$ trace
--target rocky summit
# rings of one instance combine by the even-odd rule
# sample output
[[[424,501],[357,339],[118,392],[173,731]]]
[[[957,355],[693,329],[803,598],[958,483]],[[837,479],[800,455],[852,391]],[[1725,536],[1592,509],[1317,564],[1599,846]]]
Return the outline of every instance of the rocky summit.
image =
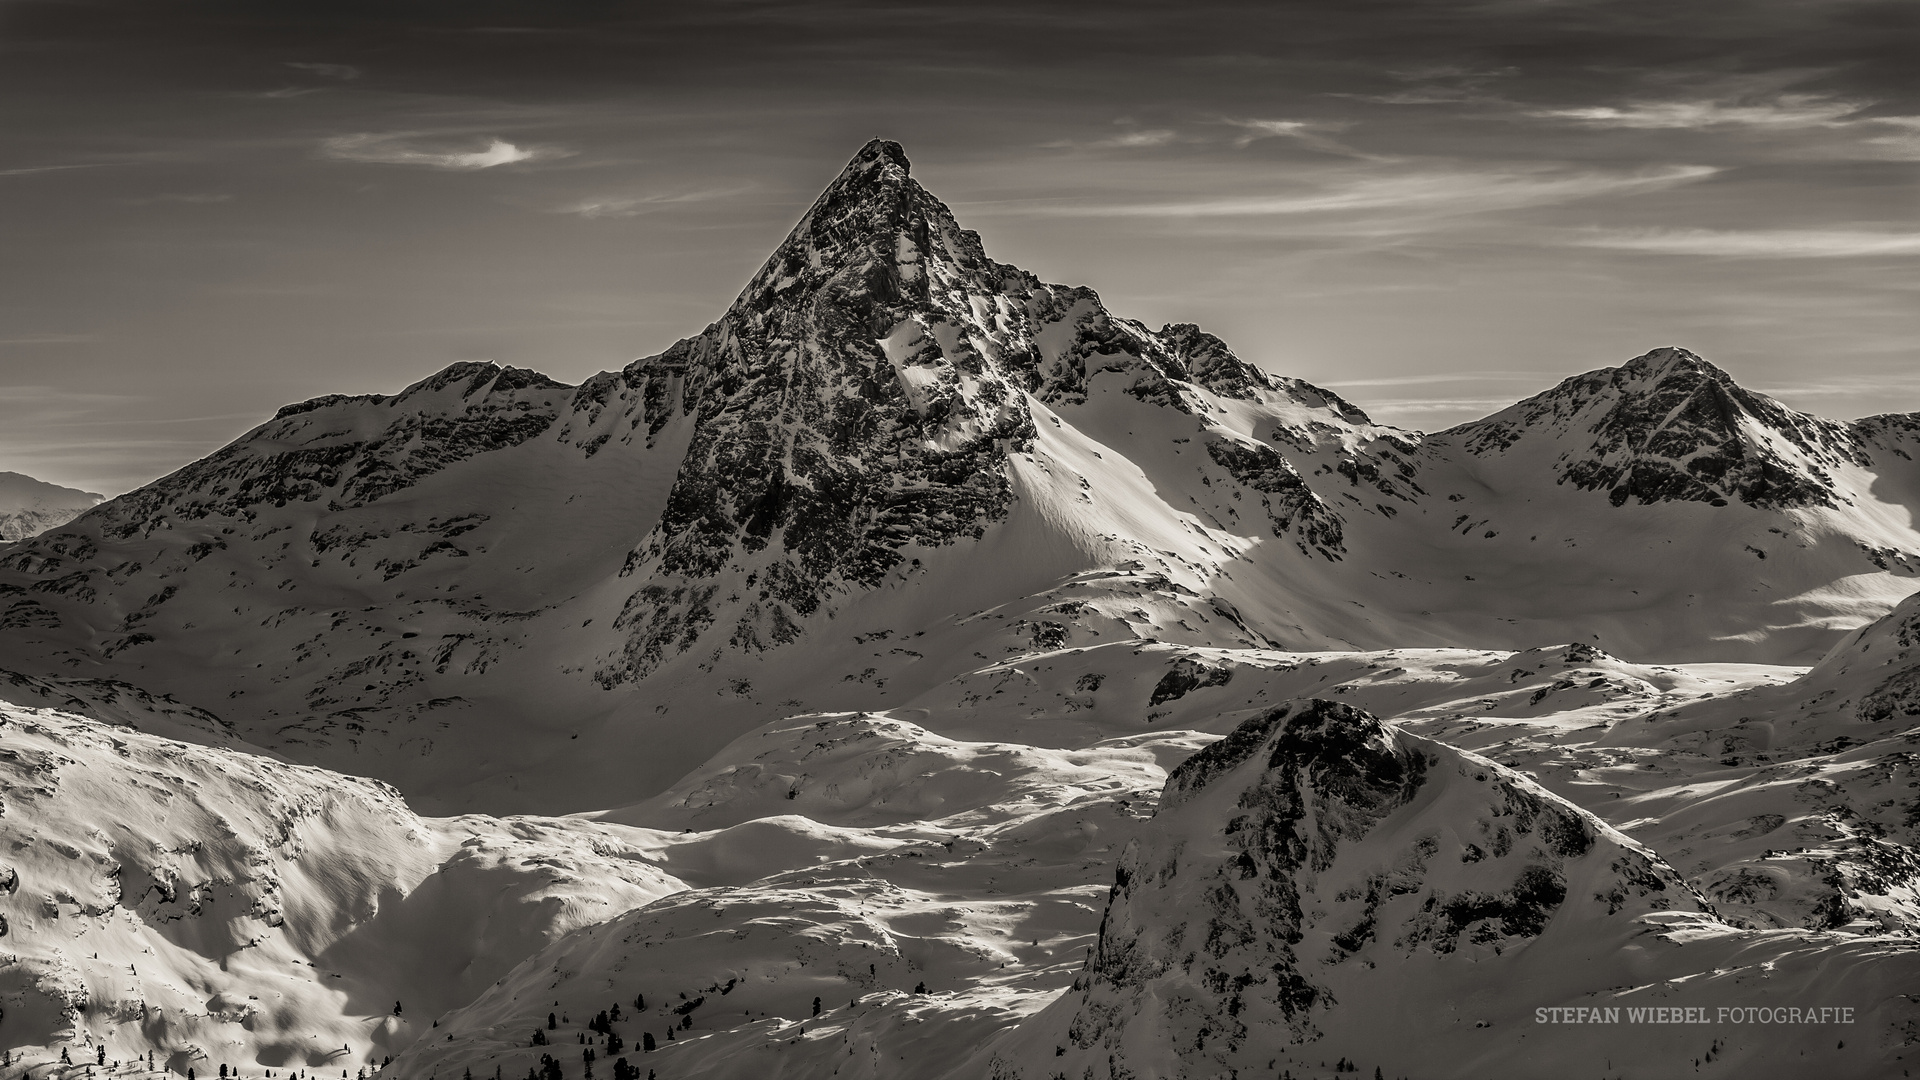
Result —
[[[18,1069],[68,1059],[215,1072],[374,1068],[389,1076],[736,1076],[1115,1077],[1536,1075],[1578,1059],[1609,1075],[1795,1075],[1808,1060],[1839,1076],[1908,1069],[1920,899],[1915,762],[1920,416],[1825,420],[1786,408],[1685,349],[1665,348],[1575,377],[1482,420],[1432,434],[1386,427],[1330,391],[1265,371],[1191,323],[1150,327],[1108,310],[1097,294],[999,263],[914,176],[901,146],[876,139],[848,162],[727,309],[700,334],[573,387],[524,368],[462,362],[389,395],[332,395],[287,406],[230,445],[140,489],[0,545],[0,1035]],[[1844,1037],[1819,1024],[1618,1028],[1538,1018],[1785,1006],[1853,1009]]]

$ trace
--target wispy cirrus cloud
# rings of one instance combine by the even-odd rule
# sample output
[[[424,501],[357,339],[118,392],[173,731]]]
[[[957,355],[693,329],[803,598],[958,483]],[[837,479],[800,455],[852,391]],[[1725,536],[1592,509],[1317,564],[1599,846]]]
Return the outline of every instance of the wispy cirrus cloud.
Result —
[[[1537,372],[1511,371],[1461,371],[1457,372],[1430,373],[1402,376],[1326,381],[1318,383],[1329,388],[1372,387],[1437,384],[1484,381],[1512,381],[1529,382],[1538,381],[1542,376]]]
[[[571,156],[571,151],[550,147],[522,147],[497,137],[490,138],[486,146],[479,149],[455,149],[445,140],[414,133],[358,133],[331,137],[322,142],[321,153],[333,159],[366,163],[421,166],[453,171],[473,171],[502,166]]]
[[[1840,126],[1871,104],[1822,94],[1784,94],[1767,101],[1740,103],[1712,100],[1640,101],[1623,105],[1529,110],[1527,115],[1538,118],[1569,120],[1596,127],[1650,129],[1700,129],[1718,127],[1739,127],[1784,129]]]
[[[1171,129],[1136,129],[1121,132],[1115,135],[1091,140],[1059,140],[1042,144],[1045,148],[1092,149],[1134,149],[1161,146],[1177,141],[1180,133]]]
[[[83,333],[42,333],[0,338],[0,345],[36,345],[89,343],[101,340],[100,335]],[[0,387],[0,395],[15,395],[47,388]]]
[[[79,169],[84,169],[104,167],[112,163],[97,162],[91,163],[61,164],[19,167],[4,169],[0,169],[0,176],[18,176]]]
[[[1704,229],[1638,229],[1630,230],[1597,230],[1572,236],[1568,242],[1576,246],[1675,255],[1773,259],[1920,256],[1920,233],[1847,229],[1708,230]]]
[[[360,69],[351,65],[333,63],[288,61],[285,66],[330,78],[348,81],[360,78],[363,73]]]
[[[1756,387],[1759,392],[1782,398],[1868,397],[1893,393],[1911,395],[1920,393],[1920,373],[1912,372],[1893,373],[1880,372],[1872,374],[1842,375],[1815,381],[1785,383]]]
[[[751,190],[748,186],[733,187],[672,194],[621,195],[589,197],[551,208],[551,212],[577,215],[586,218],[619,218],[640,216],[664,207],[724,198]]]
[[[1288,120],[1245,118],[1227,118],[1224,123],[1240,129],[1241,133],[1233,141],[1234,147],[1243,148],[1265,139],[1280,138],[1295,141],[1320,151],[1343,156],[1375,160],[1387,160],[1355,149],[1330,137],[1327,133],[1344,130],[1350,125],[1346,122],[1318,120]]]
[[[1407,210],[1445,214],[1471,213],[1555,204],[1596,197],[1657,190],[1703,179],[1720,171],[1712,166],[1675,165],[1630,172],[1574,171],[1546,169],[1504,172],[1465,170],[1410,171],[1396,175],[1364,175],[1344,182],[1331,180],[1318,191],[1272,195],[1226,195],[1200,200],[1098,204],[1038,204],[1009,212],[1088,217],[1179,218],[1253,217],[1334,213],[1350,211]]]
[[[1369,399],[1356,399],[1356,403],[1376,420],[1401,426],[1418,427],[1435,418],[1446,424],[1458,423],[1490,415],[1514,404],[1519,399],[1508,397]]]
[[[235,196],[229,193],[205,192],[189,192],[185,193],[166,193],[130,198],[122,201],[132,205],[161,204],[205,205],[214,205],[232,201]]]

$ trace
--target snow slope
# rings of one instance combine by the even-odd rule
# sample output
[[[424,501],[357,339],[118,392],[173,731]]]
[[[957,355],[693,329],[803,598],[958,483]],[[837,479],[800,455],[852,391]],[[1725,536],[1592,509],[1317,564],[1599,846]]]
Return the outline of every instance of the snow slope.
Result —
[[[359,1064],[398,1052],[440,1013],[463,1003],[548,940],[685,886],[650,860],[648,839],[632,830],[569,819],[420,818],[386,785],[227,749],[197,746],[61,712],[0,704],[0,818],[5,954],[0,970],[1,1039],[17,1055],[51,1057],[55,1043],[124,1060],[151,1050],[176,1071],[225,1063],[283,1067]]]
[[[1486,1011],[1593,1002],[1589,992],[1770,961],[1789,974],[1822,964],[1816,986],[1855,991],[1904,977],[1911,920],[1894,875],[1829,874],[1843,848],[1781,857],[1780,840],[1833,820],[1838,799],[1897,819],[1883,795],[1910,782],[1901,760],[1862,770],[1819,748],[1783,751],[1737,775],[1717,758],[1724,735],[1702,708],[1769,723],[1859,669],[1631,665],[1584,645],[1511,653],[1445,649],[1311,654],[1112,643],[997,661],[898,712],[798,716],[743,735],[665,792],[623,809],[571,819],[418,818],[382,786],[272,761],[241,748],[209,749],[133,730],[194,723],[174,704],[84,682],[9,681],[14,698],[118,711],[116,724],[7,705],[5,816],[21,886],[6,898],[14,981],[0,1025],[37,1060],[103,1043],[117,1060],[154,1046],[162,1059],[281,1068],[395,1059],[394,1076],[430,1076],[459,1069],[520,1071],[556,1052],[572,1076],[591,1033],[602,1072],[651,1032],[659,1046],[645,1064],[670,1076],[934,1074],[992,1043],[1004,1064],[1060,1046],[1054,1020],[1077,999],[1121,850],[1167,825],[1152,815],[1170,773],[1196,775],[1224,752],[1183,760],[1244,722],[1272,734],[1277,706],[1315,694],[1389,711],[1401,726],[1367,733],[1463,768],[1481,759],[1409,733],[1421,729],[1527,767],[1607,821],[1586,817],[1491,760],[1486,774],[1624,852],[1674,852],[1652,871],[1690,912],[1698,889],[1746,926],[1790,928],[1739,938],[1727,922],[1593,927],[1591,918],[1558,940],[1618,941],[1659,954],[1647,968],[1554,987],[1551,1002],[1501,994],[1492,976],[1474,1002]],[[1404,841],[1436,828],[1467,837],[1484,780],[1459,787],[1392,833]],[[1778,896],[1729,905],[1713,888],[1744,859],[1785,875]],[[1369,1043],[1365,1059],[1330,1020],[1294,1064],[1344,1056],[1430,1076]],[[1520,1051],[1474,1028],[1459,1053],[1522,1070]],[[1403,1012],[1454,1000],[1455,976],[1404,991]],[[1752,989],[1723,971],[1705,992],[1714,1005],[1753,1003]],[[1854,644],[1898,643],[1917,599]],[[621,1052],[582,1025],[619,1002]],[[1207,815],[1186,797],[1162,816],[1202,830]],[[1774,1042],[1713,1051],[1743,1068]],[[1366,982],[1330,990],[1337,1000],[1377,1000]],[[1562,1053],[1586,1035],[1557,1027],[1545,1041]],[[1652,1042],[1649,1061],[1706,1049]],[[543,1047],[529,1044],[550,1011],[562,1018]],[[1065,747],[983,734],[1040,731]],[[1685,939],[1677,960],[1641,940]],[[1449,880],[1448,893],[1508,891]],[[1693,851],[1721,861],[1694,873]],[[1870,671],[1874,687],[1905,669]]]

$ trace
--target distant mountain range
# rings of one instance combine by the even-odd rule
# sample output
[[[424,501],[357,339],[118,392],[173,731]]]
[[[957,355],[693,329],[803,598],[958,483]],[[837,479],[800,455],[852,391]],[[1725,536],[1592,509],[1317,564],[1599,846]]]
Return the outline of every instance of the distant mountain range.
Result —
[[[19,473],[0,471],[0,541],[17,541],[64,524],[103,500],[104,496],[47,483]]]
[[[1323,1057],[1409,1075],[1520,1075],[1615,1046],[1531,1026],[1534,1005],[1573,1006],[1684,982],[1686,1004],[1765,1002],[1757,970],[1799,996],[1847,979],[1876,1032],[1908,1030],[1920,888],[1910,746],[1920,711],[1920,413],[1834,422],[1788,409],[1684,349],[1663,347],[1434,435],[1382,426],[1331,391],[1262,371],[1192,324],[1151,328],[1108,312],[1098,296],[999,263],[915,180],[897,144],[863,147],[717,322],[661,353],[571,387],[525,369],[458,363],[393,395],[331,396],[293,405],[211,456],[0,552],[0,746],[16,872],[39,883],[5,901],[23,971],[0,1023],[193,1061],[327,1068],[395,1055],[400,1076],[537,1068],[550,1011],[571,1078],[593,1013],[627,1002],[592,1035],[606,1060],[652,1036],[661,1078],[785,1074],[891,1076],[1323,1075]],[[1701,1054],[1750,1075],[1793,1075],[1779,1045],[1673,1037],[1618,1051],[1653,1069]],[[59,918],[109,959],[78,962],[50,931]],[[131,986],[150,967],[201,996]]]

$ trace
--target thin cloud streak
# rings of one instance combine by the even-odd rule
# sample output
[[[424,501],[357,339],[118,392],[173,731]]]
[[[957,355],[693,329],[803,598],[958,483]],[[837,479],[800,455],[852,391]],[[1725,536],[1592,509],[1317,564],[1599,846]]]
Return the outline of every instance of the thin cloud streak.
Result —
[[[1920,256],[1920,233],[1877,232],[1861,230],[1781,230],[1719,231],[1699,229],[1672,229],[1668,230],[1621,230],[1574,237],[1568,242],[1575,246],[1673,255],[1773,259]]]
[[[1755,104],[1728,104],[1713,100],[1636,102],[1622,107],[1610,106],[1533,110],[1527,114],[1536,118],[1572,120],[1599,127],[1651,129],[1695,129],[1730,126],[1785,129],[1838,126],[1868,106],[1867,102],[1849,101],[1825,95],[1799,94],[1782,95],[1771,102]]]
[[[1044,148],[1085,150],[1096,149],[1135,149],[1161,146],[1174,142],[1179,136],[1172,128],[1128,131],[1111,137],[1084,141],[1062,140],[1042,144]]]
[[[358,79],[363,74],[361,70],[351,65],[333,63],[288,61],[285,66],[332,78],[347,81]]]
[[[1468,371],[1404,376],[1330,381],[1322,380],[1317,384],[1330,388],[1418,385],[1481,381],[1539,381],[1543,376],[1537,372],[1505,371]]]
[[[357,133],[328,138],[322,142],[322,154],[335,159],[366,163],[422,166],[452,171],[474,171],[506,165],[570,156],[570,151],[542,147],[524,148],[497,137],[492,138],[486,148],[476,151],[425,149],[415,141],[419,136],[407,133]]]
[[[7,169],[0,169],[0,176],[18,176],[70,170],[106,167],[109,163],[100,162],[96,163],[64,164],[39,166],[18,167]]]
[[[1557,175],[1546,173],[1438,172],[1387,177],[1363,177],[1338,189],[1312,194],[1275,196],[1229,196],[1197,201],[1093,205],[1053,204],[1025,207],[1010,212],[1070,217],[1165,218],[1260,217],[1384,209],[1408,209],[1461,213],[1548,205],[1599,196],[1651,191],[1704,179],[1720,171],[1712,166],[1676,165],[1632,174],[1581,173]]]
[[[662,207],[721,199],[753,190],[749,185],[729,188],[669,195],[619,196],[592,197],[553,208],[548,212],[577,215],[588,219],[634,217],[649,213]]]
[[[1377,411],[1384,413],[1410,414],[1444,412],[1472,412],[1476,415],[1489,415],[1515,404],[1518,399],[1488,397],[1484,398],[1423,399],[1389,399],[1370,402],[1355,402],[1370,413]]]
[[[1240,119],[1228,118],[1224,123],[1242,129],[1243,133],[1232,141],[1236,148],[1244,148],[1268,137],[1289,139],[1326,153],[1372,161],[1390,161],[1395,159],[1363,152],[1329,137],[1321,132],[1343,130],[1350,125],[1344,122],[1252,119]]]

